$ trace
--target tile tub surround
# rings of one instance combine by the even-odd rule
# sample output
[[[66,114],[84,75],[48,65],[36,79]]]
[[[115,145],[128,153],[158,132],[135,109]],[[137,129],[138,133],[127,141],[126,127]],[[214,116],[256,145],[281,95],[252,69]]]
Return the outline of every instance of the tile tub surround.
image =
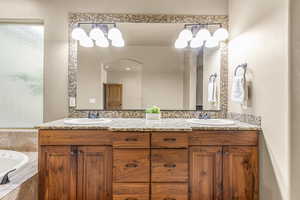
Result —
[[[10,178],[10,183],[4,185],[0,185],[0,200],[33,200],[37,199],[37,188],[38,184],[37,173],[38,172],[37,165],[37,156],[38,158],[37,152],[22,152],[24,153],[29,157],[29,161],[25,166],[18,170],[18,173],[17,173]]]
[[[214,126],[194,124],[189,123],[184,119],[163,119],[156,121],[155,120],[151,121],[151,120],[128,118],[112,118],[112,121],[108,123],[97,125],[68,125],[64,124],[64,119],[51,122],[40,125],[35,128],[48,130],[55,129],[64,129],[68,130],[89,129],[99,130],[122,131],[182,131],[203,130],[260,130],[260,126],[253,125],[239,121],[235,121],[235,125],[218,126]]]
[[[204,24],[209,23],[221,23],[223,27],[228,27],[228,16],[224,15],[184,15],[142,14],[113,14],[91,13],[69,13],[69,55],[68,78],[68,97],[77,97],[77,72],[78,68],[77,53],[77,42],[71,38],[71,32],[76,25],[81,22],[98,23],[104,22],[129,23],[200,23]],[[220,111],[204,111],[212,115],[216,115],[216,118],[226,118],[227,107],[228,75],[228,48],[226,42],[222,42],[220,45],[221,51],[221,74],[220,78],[221,82],[220,87]],[[144,117],[144,111],[99,111],[101,116],[110,118],[121,117],[131,117],[140,118]],[[201,112],[191,111],[166,111],[162,113],[162,118],[186,118],[183,116],[194,116],[199,114]],[[83,117],[87,117],[88,110],[78,110],[74,107],[69,107],[69,117],[76,118]]]
[[[36,152],[37,150],[38,143],[37,139],[38,135],[38,131],[34,129],[0,129],[0,149],[5,149],[18,151],[25,152]]]

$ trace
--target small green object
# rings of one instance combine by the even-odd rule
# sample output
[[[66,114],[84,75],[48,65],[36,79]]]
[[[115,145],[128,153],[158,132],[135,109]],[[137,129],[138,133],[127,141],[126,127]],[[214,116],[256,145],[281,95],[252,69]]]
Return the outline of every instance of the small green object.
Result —
[[[151,108],[147,108],[146,111],[146,113],[159,114],[160,112],[160,108],[156,106],[152,106]]]

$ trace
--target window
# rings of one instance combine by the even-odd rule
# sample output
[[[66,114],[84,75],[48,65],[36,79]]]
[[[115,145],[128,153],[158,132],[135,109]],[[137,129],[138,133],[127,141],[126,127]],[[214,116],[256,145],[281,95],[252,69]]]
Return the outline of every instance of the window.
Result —
[[[43,71],[44,37],[44,29],[42,25],[28,24],[8,24],[4,23],[0,25],[0,128],[31,128],[38,124],[42,123],[43,119]]]

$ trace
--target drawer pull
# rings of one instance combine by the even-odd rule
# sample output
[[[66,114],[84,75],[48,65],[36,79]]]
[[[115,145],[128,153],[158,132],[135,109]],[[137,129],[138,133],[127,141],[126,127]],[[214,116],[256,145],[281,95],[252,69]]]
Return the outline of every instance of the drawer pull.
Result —
[[[164,200],[176,200],[176,198],[174,198],[166,197],[168,198],[164,198]]]
[[[164,138],[163,140],[166,142],[175,142],[176,140],[176,138]]]
[[[164,164],[164,167],[167,168],[176,168],[176,164]]]
[[[125,165],[127,169],[128,168],[134,168],[138,167],[138,165],[134,163],[129,163]]]
[[[137,142],[139,140],[136,138],[126,138],[125,141],[130,142]]]
[[[136,198],[128,197],[130,198],[126,198],[125,200],[139,200]]]

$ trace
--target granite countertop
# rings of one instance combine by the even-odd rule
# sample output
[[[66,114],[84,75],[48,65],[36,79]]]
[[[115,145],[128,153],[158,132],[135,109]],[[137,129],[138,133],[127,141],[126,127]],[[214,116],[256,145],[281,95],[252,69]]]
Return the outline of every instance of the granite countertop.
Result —
[[[233,125],[227,125],[223,126],[217,125],[203,125],[190,123],[185,120],[187,119],[179,119],[175,118],[171,119],[151,120],[147,120],[139,118],[110,118],[111,122],[94,125],[69,125],[64,123],[65,119],[50,122],[42,124],[35,128],[46,130],[61,129],[69,130],[80,129],[107,130],[112,131],[181,131],[204,130],[260,130],[259,126],[249,124],[237,121],[233,121],[236,123]]]

